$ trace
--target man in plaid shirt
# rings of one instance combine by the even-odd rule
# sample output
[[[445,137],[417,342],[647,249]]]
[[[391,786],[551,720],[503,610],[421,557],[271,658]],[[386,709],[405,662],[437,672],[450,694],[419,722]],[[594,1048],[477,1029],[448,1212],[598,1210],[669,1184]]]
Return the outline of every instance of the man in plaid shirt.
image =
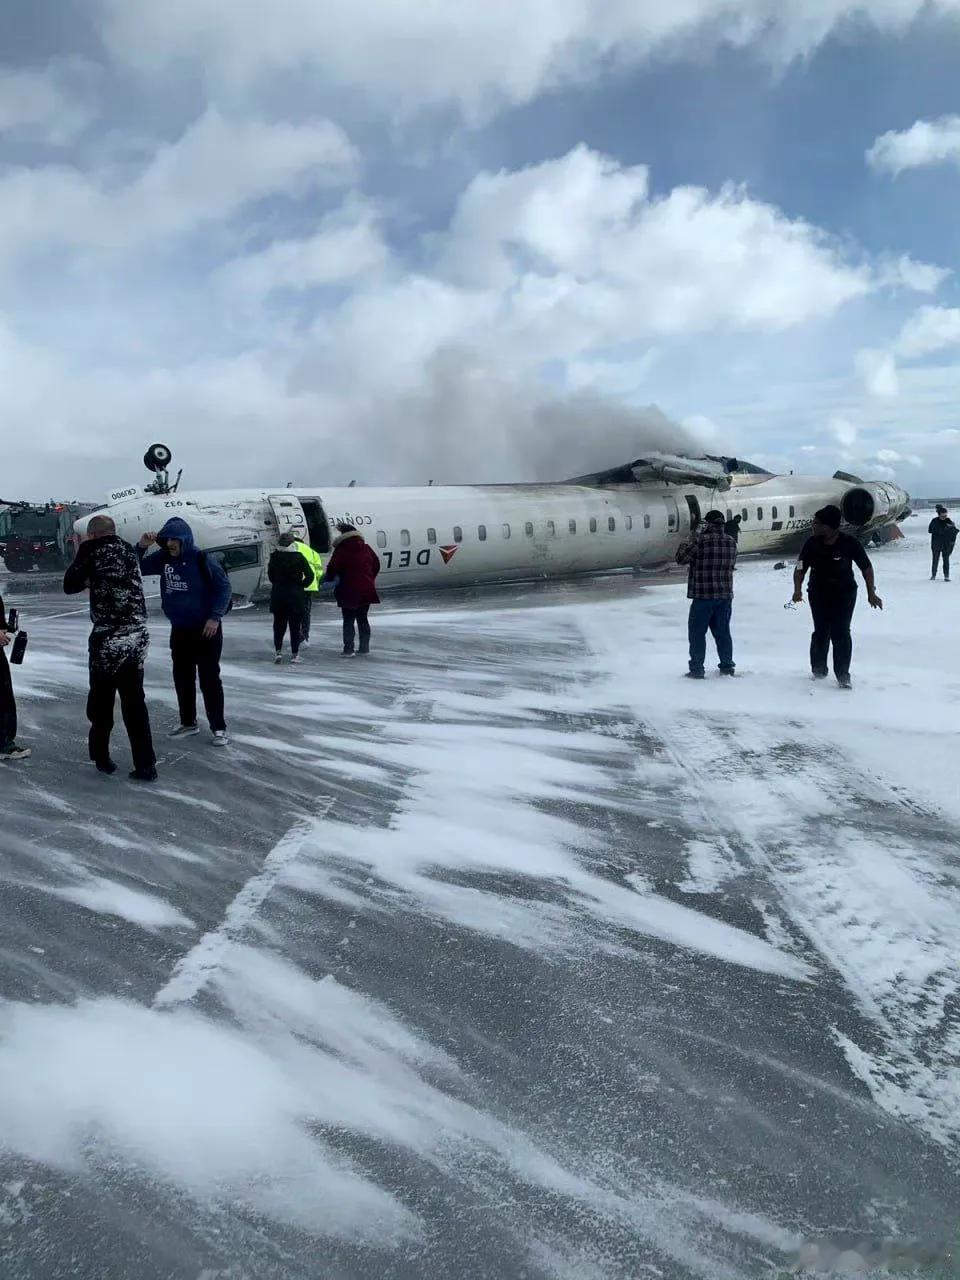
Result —
[[[733,595],[733,574],[737,553],[737,543],[724,529],[724,516],[719,511],[709,511],[698,534],[679,548],[676,557],[678,563],[688,565],[688,597],[691,601],[688,624],[690,658],[687,676],[693,679],[703,679],[706,653],[706,637],[708,629],[713,635],[718,652],[720,673],[731,676],[736,675],[730,626]]]

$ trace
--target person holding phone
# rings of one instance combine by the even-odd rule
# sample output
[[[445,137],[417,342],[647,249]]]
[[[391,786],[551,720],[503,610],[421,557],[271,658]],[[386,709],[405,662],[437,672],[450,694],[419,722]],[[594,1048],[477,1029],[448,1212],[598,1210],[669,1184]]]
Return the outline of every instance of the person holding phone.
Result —
[[[18,726],[16,705],[10,669],[5,650],[14,642],[13,627],[9,627],[2,597],[0,597],[0,761],[15,762],[29,758],[32,754],[31,749],[18,746],[16,739]]]

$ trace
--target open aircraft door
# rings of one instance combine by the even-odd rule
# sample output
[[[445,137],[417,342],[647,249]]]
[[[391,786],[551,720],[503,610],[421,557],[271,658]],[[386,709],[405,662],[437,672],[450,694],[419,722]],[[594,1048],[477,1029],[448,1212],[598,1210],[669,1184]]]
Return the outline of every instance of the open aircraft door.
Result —
[[[282,493],[268,496],[268,501],[277,524],[277,537],[287,532],[294,533],[300,540],[310,543],[306,515],[299,499],[291,493]]]
[[[664,495],[662,500],[666,509],[667,523],[667,532],[668,536],[672,537],[680,533],[680,512],[675,498],[671,495]]]

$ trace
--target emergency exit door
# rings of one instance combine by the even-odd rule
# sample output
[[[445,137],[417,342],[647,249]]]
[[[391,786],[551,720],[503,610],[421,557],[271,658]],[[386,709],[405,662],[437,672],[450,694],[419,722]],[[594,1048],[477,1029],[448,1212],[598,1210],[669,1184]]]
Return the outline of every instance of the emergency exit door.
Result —
[[[268,501],[276,522],[278,537],[289,532],[296,535],[299,540],[308,541],[308,527],[305,513],[299,499],[293,494],[284,493],[268,496]]]

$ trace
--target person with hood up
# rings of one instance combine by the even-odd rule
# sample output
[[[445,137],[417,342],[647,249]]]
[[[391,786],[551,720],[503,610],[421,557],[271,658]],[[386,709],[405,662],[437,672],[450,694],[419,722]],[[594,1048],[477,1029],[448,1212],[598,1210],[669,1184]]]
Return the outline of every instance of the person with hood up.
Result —
[[[688,564],[688,597],[691,601],[688,620],[689,660],[688,678],[705,679],[706,637],[708,628],[714,638],[718,655],[720,673],[729,676],[736,675],[730,626],[733,596],[733,575],[737,554],[737,543],[725,530],[723,513],[714,510],[708,511],[698,533],[679,547],[676,557],[678,564]]]
[[[17,761],[29,758],[32,753],[30,748],[20,747],[16,741],[18,724],[16,703],[9,664],[4,649],[13,642],[14,637],[8,629],[7,619],[2,597],[0,597],[0,761]]]
[[[299,655],[302,638],[303,621],[306,610],[306,591],[315,579],[314,571],[300,552],[293,532],[286,532],[279,538],[279,546],[272,554],[268,563],[268,578],[271,584],[270,608],[273,615],[273,632],[276,664],[282,663],[282,650],[285,634],[289,628],[292,663],[298,664],[302,661]]]
[[[928,532],[931,538],[932,564],[931,580],[935,580],[942,559],[944,581],[950,581],[950,560],[958,535],[958,528],[950,517],[945,506],[938,504],[936,508],[936,515],[929,525]]]
[[[307,562],[313,573],[313,581],[306,589],[304,599],[304,613],[302,623],[301,648],[309,644],[313,599],[314,595],[319,593],[324,574],[322,556],[298,533],[294,534],[296,548]]]
[[[93,516],[88,523],[86,537],[78,549],[75,560],[65,573],[63,586],[66,594],[77,594],[89,588],[92,629],[89,642],[89,693],[86,710],[90,725],[88,745],[90,757],[100,772],[113,775],[117,768],[109,753],[116,698],[118,694],[135,766],[130,778],[149,783],[157,779],[156,762],[144,692],[144,669],[149,643],[146,606],[136,550],[117,536],[114,520],[106,516]]]
[[[809,600],[814,626],[810,649],[810,659],[813,676],[820,680],[828,676],[828,657],[832,646],[834,674],[840,687],[848,691],[852,686],[850,671],[852,652],[851,625],[858,591],[852,566],[857,565],[865,581],[870,607],[882,610],[883,602],[876,593],[873,566],[861,543],[853,536],[840,532],[842,513],[837,505],[829,505],[815,513],[812,525],[812,536],[805,542],[795,569],[793,602],[799,604],[803,602],[803,584],[806,573],[810,570]]]
[[[175,516],[167,521],[158,533],[144,533],[137,547],[142,575],[160,577],[162,610],[171,624],[170,646],[180,721],[168,736],[183,737],[198,734],[197,711],[197,686],[198,680],[210,729],[216,746],[228,743],[224,713],[224,695],[220,672],[223,639],[222,620],[231,603],[231,588],[228,576],[220,563],[196,547],[192,528],[183,520]],[[151,546],[159,548],[148,554]]]
[[[326,568],[326,581],[335,583],[334,592],[336,603],[341,609],[343,621],[343,657],[353,656],[355,651],[355,631],[359,633],[359,655],[369,654],[371,632],[368,617],[370,605],[381,603],[376,588],[376,579],[381,567],[379,558],[353,524],[341,523],[337,527],[340,536],[335,540],[333,552]]]

